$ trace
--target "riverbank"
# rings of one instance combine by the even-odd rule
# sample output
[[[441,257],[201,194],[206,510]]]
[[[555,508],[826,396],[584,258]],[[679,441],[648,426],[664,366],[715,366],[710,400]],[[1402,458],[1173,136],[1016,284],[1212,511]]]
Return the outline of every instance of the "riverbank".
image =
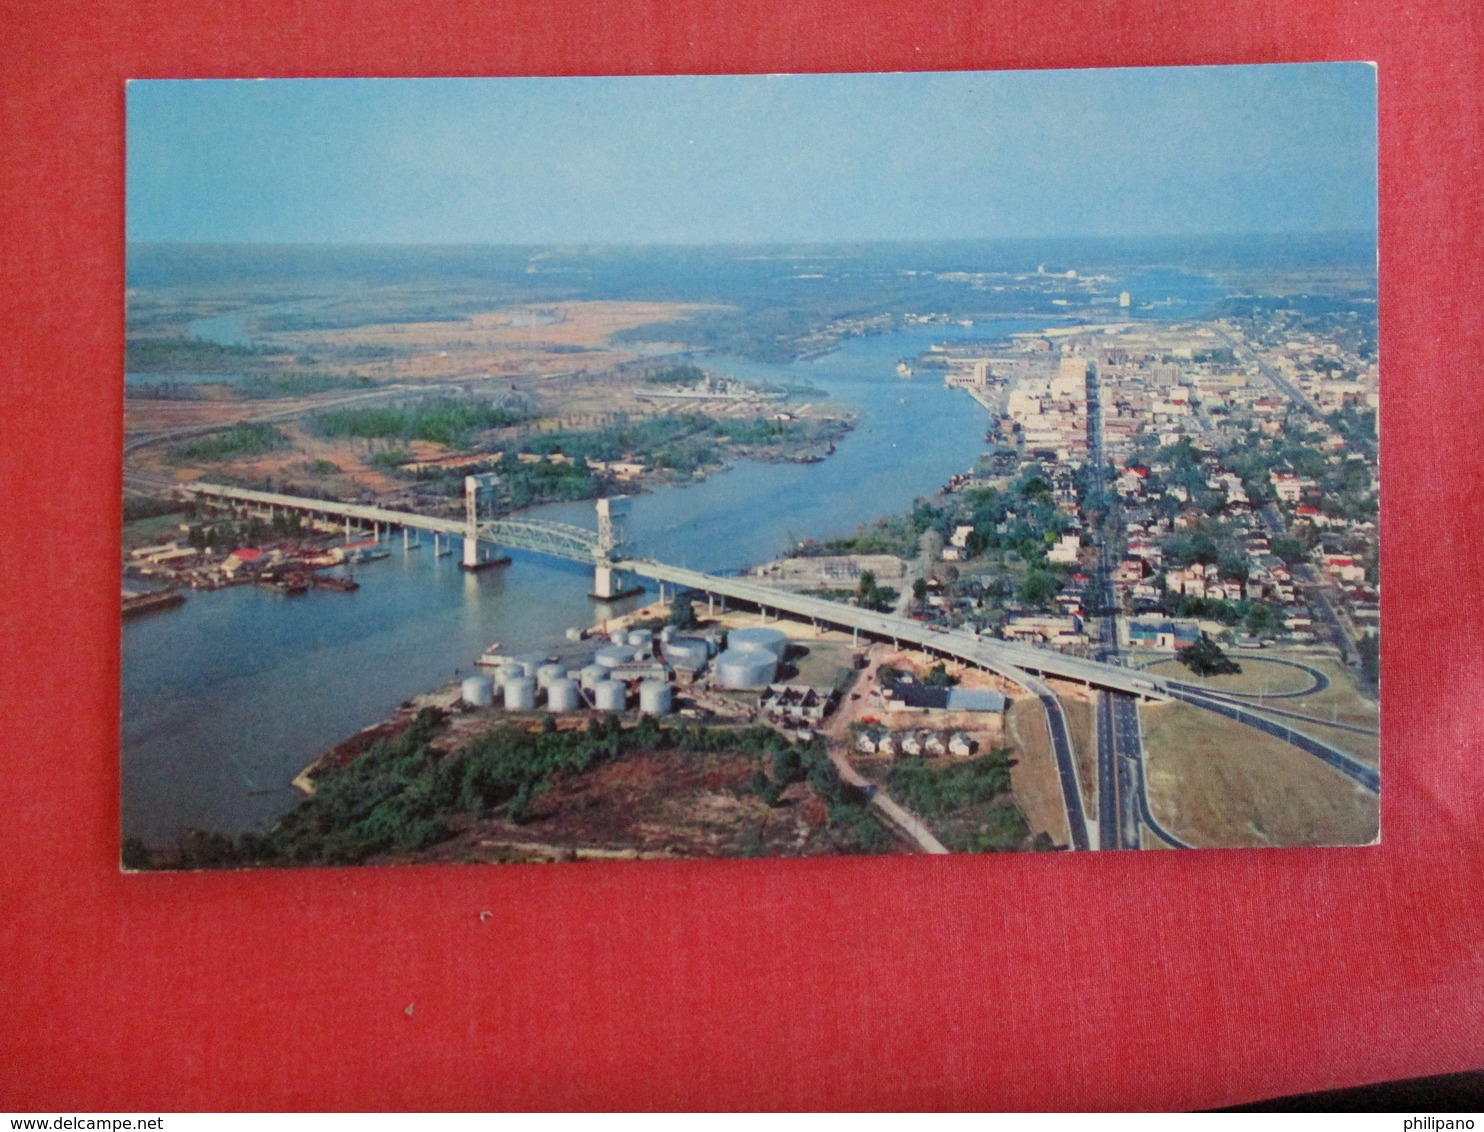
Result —
[[[288,784],[316,757],[370,724],[385,720],[408,698],[445,685],[494,639],[508,652],[547,652],[563,646],[566,631],[651,604],[642,596],[593,610],[591,571],[577,564],[515,550],[511,565],[470,575],[424,548],[404,551],[394,539],[388,558],[355,568],[362,588],[352,595],[314,591],[292,598],[247,585],[202,594],[165,615],[128,622],[123,638],[123,817],[125,834],[155,845],[172,845],[186,828],[212,829],[235,835],[268,827],[303,797]],[[918,355],[944,333],[932,330],[854,340],[835,352],[799,366],[761,367],[714,355],[706,368],[757,384],[806,386],[855,411],[855,427],[836,442],[836,453],[816,464],[737,459],[723,472],[656,485],[632,498],[625,529],[631,553],[717,574],[775,559],[803,535],[843,536],[880,515],[909,509],[915,495],[974,464],[985,427],[976,410],[939,382],[901,380],[894,371],[898,358]],[[593,504],[580,501],[529,507],[522,516],[594,529]]]

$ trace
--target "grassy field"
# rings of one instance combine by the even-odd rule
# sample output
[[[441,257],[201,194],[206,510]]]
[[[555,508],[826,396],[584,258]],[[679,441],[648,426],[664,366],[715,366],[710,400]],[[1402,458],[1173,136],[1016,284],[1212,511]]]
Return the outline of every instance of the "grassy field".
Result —
[[[1320,717],[1333,717],[1339,720],[1373,727],[1378,726],[1379,705],[1358,690],[1354,677],[1346,666],[1334,659],[1322,657],[1295,657],[1326,673],[1332,682],[1323,692],[1286,702],[1281,707]]]
[[[1378,799],[1314,757],[1244,725],[1182,703],[1142,706],[1148,788],[1152,812],[1172,833],[1199,847],[1223,847],[1369,844],[1376,838],[1379,820]]]
[[[1185,665],[1174,659],[1163,660],[1148,667],[1150,673],[1202,685],[1213,692],[1262,693],[1288,693],[1301,691],[1313,685],[1313,678],[1308,673],[1249,654],[1228,653],[1243,668],[1240,673],[1207,677],[1203,680],[1191,672]],[[1300,663],[1308,663],[1307,658]]]
[[[157,544],[181,537],[179,527],[185,520],[185,515],[181,512],[125,522],[123,526],[123,547],[139,547]]]
[[[1043,710],[1034,696],[1022,695],[1015,698],[1007,714],[1005,733],[1008,741],[1015,747],[1014,764],[1011,768],[1012,792],[1029,822],[1033,832],[1047,831],[1058,846],[1069,844],[1069,835],[1057,772],[1051,752]]]
[[[1376,767],[1379,762],[1379,736],[1359,733],[1321,723],[1280,716],[1270,716],[1275,723],[1291,725],[1295,729],[1352,755],[1369,766]]]

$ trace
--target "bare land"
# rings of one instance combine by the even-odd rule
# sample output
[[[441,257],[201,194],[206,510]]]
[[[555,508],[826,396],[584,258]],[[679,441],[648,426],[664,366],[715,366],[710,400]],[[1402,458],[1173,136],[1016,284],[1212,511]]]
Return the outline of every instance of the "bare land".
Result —
[[[329,368],[365,373],[379,380],[435,380],[507,377],[545,377],[578,369],[600,369],[636,359],[636,351],[608,342],[614,333],[648,324],[685,319],[714,308],[699,304],[592,300],[514,306],[472,315],[457,321],[372,323],[351,328],[270,332],[261,336],[266,347],[297,355],[322,351],[331,359],[350,350],[382,349],[392,356],[374,363],[330,361]]]
[[[690,436],[702,467],[659,468],[644,450],[626,455],[622,481],[637,486],[705,473],[734,458],[782,459],[817,458],[829,439],[849,429],[851,409],[818,402],[787,405],[753,396],[708,399],[653,399],[649,375],[665,362],[608,341],[614,333],[652,322],[682,320],[708,308],[692,304],[594,301],[511,307],[449,322],[377,323],[342,329],[266,332],[263,353],[251,355],[255,381],[291,373],[290,363],[312,367],[309,379],[333,380],[349,386],[297,397],[258,397],[225,380],[190,385],[188,398],[133,396],[126,398],[125,427],[129,439],[155,442],[130,453],[126,469],[157,484],[223,477],[251,485],[291,485],[342,498],[393,493],[410,486],[394,466],[517,452],[543,434],[592,434],[656,418],[676,418],[662,433],[676,439]],[[318,436],[311,417],[324,410],[391,406],[427,396],[472,398],[509,407],[523,418],[518,426],[480,431],[455,447],[405,439],[360,439]],[[201,459],[183,439],[249,422],[276,430],[279,442],[269,450]],[[754,427],[782,413],[784,440]]]
[[[179,527],[187,519],[183,512],[168,513],[147,518],[128,521],[123,524],[122,541],[125,549],[147,546],[177,538],[179,534]]]
[[[554,784],[533,801],[527,818],[520,825],[499,817],[480,821],[466,817],[453,826],[455,836],[409,858],[424,863],[455,862],[546,861],[610,858],[687,858],[803,855],[839,851],[830,844],[826,811],[803,783],[787,788],[777,808],[770,808],[749,790],[749,782],[760,761],[748,755],[656,751],[637,753]]]
[[[309,397],[245,401],[232,396],[226,386],[203,386],[203,400],[161,400],[126,397],[124,423],[126,438],[170,430],[229,425],[243,420],[305,412],[344,400],[346,395],[320,394]]]
[[[786,682],[817,687],[834,688],[838,682],[848,679],[853,670],[852,659],[856,651],[846,639],[832,640],[822,636],[799,645],[791,651],[787,663],[794,671]]]
[[[358,498],[363,492],[386,493],[406,486],[386,469],[371,462],[375,450],[364,441],[318,437],[297,422],[276,425],[284,440],[283,446],[262,454],[223,461],[193,460],[177,462],[165,447],[153,447],[137,453],[131,460],[131,467],[146,474],[183,483],[214,477],[225,471],[233,477],[249,482],[312,484],[339,498]],[[449,453],[443,446],[414,440],[405,445],[411,459],[433,459]]]

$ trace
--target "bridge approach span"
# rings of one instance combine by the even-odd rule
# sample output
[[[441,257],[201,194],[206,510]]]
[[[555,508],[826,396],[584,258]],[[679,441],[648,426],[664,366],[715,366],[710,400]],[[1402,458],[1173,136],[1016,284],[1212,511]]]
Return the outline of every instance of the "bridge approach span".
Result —
[[[614,564],[617,569],[653,580],[747,602],[766,610],[774,610],[878,637],[911,644],[982,667],[1024,684],[1024,673],[1031,672],[1154,699],[1166,699],[1163,679],[1154,675],[1016,643],[978,639],[970,632],[937,630],[907,618],[872,611],[804,594],[793,593],[741,578],[721,577],[648,560],[628,559]]]
[[[179,490],[188,495],[230,504],[237,503],[349,518],[360,522],[427,530],[438,533],[463,535],[468,525],[461,520],[447,519],[368,505],[347,503],[335,500],[325,500],[198,482],[179,485]]]

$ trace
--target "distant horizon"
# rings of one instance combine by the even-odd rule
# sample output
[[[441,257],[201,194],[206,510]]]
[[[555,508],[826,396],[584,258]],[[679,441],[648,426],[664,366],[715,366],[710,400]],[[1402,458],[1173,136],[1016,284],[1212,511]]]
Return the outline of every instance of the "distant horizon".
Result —
[[[1318,63],[1034,71],[460,79],[133,80],[126,87],[126,228],[130,242],[293,245],[698,247],[1000,239],[1189,237],[1220,233],[1298,234],[1376,228],[1376,74],[1370,63]]]
[[[900,237],[841,238],[806,240],[730,240],[706,242],[666,241],[637,242],[601,241],[416,241],[364,240],[323,241],[313,240],[237,240],[125,239],[128,246],[197,247],[318,248],[537,248],[578,251],[591,250],[665,248],[686,249],[847,247],[857,245],[929,245],[1003,243],[1029,244],[1080,241],[1136,242],[1225,240],[1263,238],[1286,239],[1375,239],[1380,235],[1378,227],[1350,227],[1303,231],[1281,230],[1230,230],[1189,233],[1168,232],[1127,234],[1079,233],[1028,236]]]

